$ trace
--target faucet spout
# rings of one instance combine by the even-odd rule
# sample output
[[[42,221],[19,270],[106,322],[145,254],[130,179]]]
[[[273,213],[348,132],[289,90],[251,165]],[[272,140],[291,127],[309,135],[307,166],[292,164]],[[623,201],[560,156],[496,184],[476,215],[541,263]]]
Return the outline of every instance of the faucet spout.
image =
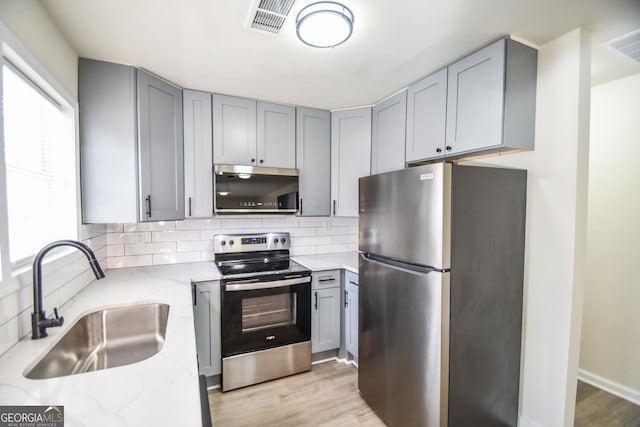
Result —
[[[37,339],[47,337],[47,328],[62,326],[65,318],[58,316],[57,308],[54,308],[55,318],[48,319],[43,308],[42,275],[42,262],[45,255],[52,249],[62,246],[73,246],[85,254],[97,280],[102,279],[105,275],[93,251],[85,244],[81,242],[73,240],[59,240],[51,243],[42,248],[35,257],[33,263],[33,287],[34,311],[32,314],[32,339]]]

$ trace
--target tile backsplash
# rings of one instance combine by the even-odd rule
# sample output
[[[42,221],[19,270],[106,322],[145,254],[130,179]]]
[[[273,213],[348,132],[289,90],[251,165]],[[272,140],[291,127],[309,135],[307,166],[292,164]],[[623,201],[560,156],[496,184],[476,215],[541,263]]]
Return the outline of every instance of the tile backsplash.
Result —
[[[79,239],[91,246],[104,270],[128,267],[206,261],[213,261],[213,235],[223,233],[250,233],[274,231],[290,232],[291,238],[291,252],[293,256],[356,251],[358,239],[358,218],[275,216],[219,216],[215,218],[128,224],[94,224],[81,226]],[[0,283],[0,356],[31,332],[30,316],[33,309],[32,280],[32,271],[30,265],[12,277]],[[66,254],[51,252],[43,268],[44,296],[44,307],[48,314],[57,306],[64,314],[64,305],[95,279],[83,254],[73,250]]]
[[[224,233],[253,233],[271,231],[280,231],[289,232],[291,236],[291,252],[292,256],[353,251],[357,250],[358,235],[357,218],[245,216],[226,216],[209,219],[199,219],[129,224],[107,224],[106,229],[107,253],[107,267],[111,269],[140,266],[205,261],[211,261],[213,257],[213,235]]]

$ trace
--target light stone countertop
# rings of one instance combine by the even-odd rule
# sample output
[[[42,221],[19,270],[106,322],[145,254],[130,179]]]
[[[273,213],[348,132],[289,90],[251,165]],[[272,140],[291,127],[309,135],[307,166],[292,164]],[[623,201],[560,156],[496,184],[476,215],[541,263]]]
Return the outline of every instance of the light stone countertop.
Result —
[[[349,270],[355,273],[358,273],[358,252],[345,252],[343,253],[337,253],[314,255],[310,255],[296,256],[292,257],[293,260],[314,271],[319,271],[337,269],[344,269]]]
[[[161,425],[202,426],[194,326],[190,282],[221,279],[213,262],[194,263],[108,270],[105,279],[93,282],[60,309],[60,314],[65,317],[64,327],[48,329],[49,337],[33,341],[29,338],[23,339],[0,358],[0,405],[64,405],[65,426],[156,426]],[[44,380],[32,380],[24,378],[23,373],[42,357],[79,318],[88,313],[104,308],[152,302],[170,304],[165,343],[160,352],[148,359],[129,365],[98,371]]]

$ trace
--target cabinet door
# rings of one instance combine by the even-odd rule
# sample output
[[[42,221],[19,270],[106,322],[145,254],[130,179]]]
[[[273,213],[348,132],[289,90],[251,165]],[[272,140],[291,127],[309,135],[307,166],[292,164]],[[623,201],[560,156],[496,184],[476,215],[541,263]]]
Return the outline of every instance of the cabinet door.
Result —
[[[295,108],[291,106],[262,102],[257,102],[257,166],[284,168],[296,168],[295,114]]]
[[[211,93],[184,89],[183,93],[184,113],[184,163],[185,207],[185,218],[202,217],[209,217],[213,216],[212,157],[212,126]]]
[[[505,60],[505,40],[503,39],[449,66],[448,71],[448,85],[446,147],[447,154],[455,154],[501,145],[502,136]]]
[[[81,165],[82,223],[135,223],[138,219],[137,171],[136,104],[136,71],[133,67],[82,58],[78,62],[78,82],[80,114],[79,130]]]
[[[371,150],[371,174],[375,174],[395,170],[403,169],[405,162],[405,144],[407,91],[405,90],[378,104],[373,107]]]
[[[312,321],[312,353],[320,352],[340,348],[340,322],[341,314],[340,310],[341,306],[340,301],[340,287],[333,287],[335,288],[317,289],[312,291],[312,302],[313,306]]]
[[[221,164],[247,165],[256,166],[256,100],[235,97],[217,94],[213,94],[213,131],[214,163]]]
[[[139,177],[139,216],[141,221],[152,221],[184,219],[183,131],[182,90],[141,70],[137,70]]]
[[[299,215],[304,216],[331,216],[331,158],[330,154],[331,146],[330,132],[331,118],[329,111],[297,107],[296,112],[296,161],[299,172],[299,192],[300,204]]]
[[[345,345],[347,352],[351,353],[356,360],[358,356],[358,337],[359,333],[358,328],[358,289],[357,282],[347,282],[345,285]]]
[[[410,162],[443,156],[445,147],[446,112],[447,100],[447,69],[445,68],[411,85],[408,90],[407,115],[406,161]]]
[[[199,373],[203,375],[217,375],[221,373],[221,331],[220,308],[220,286],[219,281],[211,281],[192,284],[193,288],[194,320],[195,324],[196,342],[199,366]]]
[[[358,178],[370,175],[371,131],[371,107],[362,108],[332,112],[331,117],[331,175],[332,213],[336,216],[345,216],[358,217]]]

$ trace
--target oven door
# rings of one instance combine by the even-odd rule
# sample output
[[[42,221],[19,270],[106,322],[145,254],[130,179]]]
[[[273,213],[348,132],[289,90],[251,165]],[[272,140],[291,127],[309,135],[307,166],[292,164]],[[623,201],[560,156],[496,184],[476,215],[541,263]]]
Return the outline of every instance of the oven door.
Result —
[[[311,276],[289,277],[272,280],[261,278],[234,280],[223,280],[221,304],[222,316],[222,358],[249,352],[267,349],[310,340],[311,336]]]

